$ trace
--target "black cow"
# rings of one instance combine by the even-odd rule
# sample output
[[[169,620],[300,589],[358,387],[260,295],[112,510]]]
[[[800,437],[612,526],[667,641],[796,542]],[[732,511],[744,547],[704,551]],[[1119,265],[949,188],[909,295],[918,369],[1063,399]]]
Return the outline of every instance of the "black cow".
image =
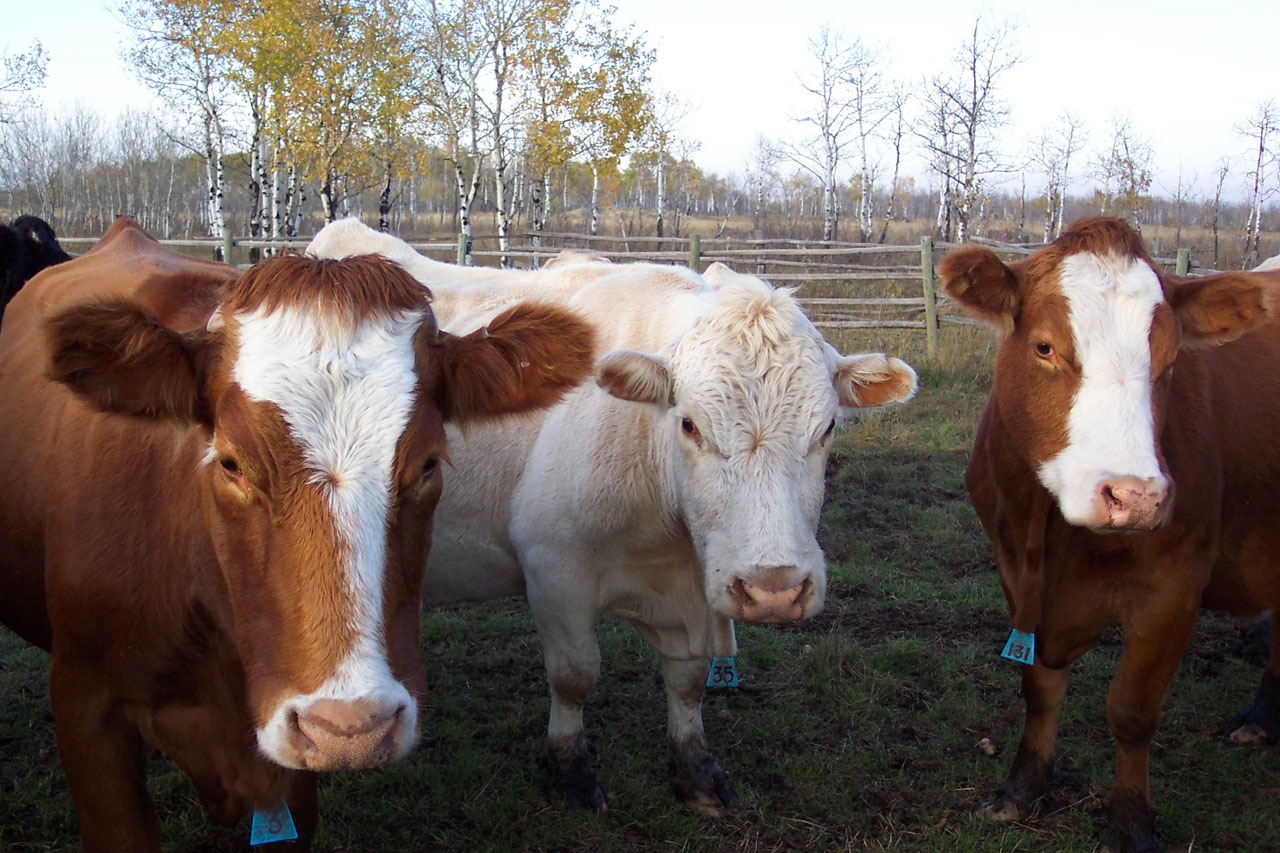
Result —
[[[10,225],[0,224],[0,268],[3,272],[3,279],[0,285],[0,318],[3,317],[4,307],[28,280],[47,267],[69,260],[70,256],[61,247],[51,226],[41,218],[30,215],[18,216]]]

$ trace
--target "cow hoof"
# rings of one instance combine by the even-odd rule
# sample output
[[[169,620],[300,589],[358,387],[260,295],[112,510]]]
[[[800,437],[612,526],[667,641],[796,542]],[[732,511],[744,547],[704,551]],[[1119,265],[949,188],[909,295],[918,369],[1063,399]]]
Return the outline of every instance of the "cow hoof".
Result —
[[[1149,833],[1142,837],[1133,838],[1121,830],[1114,827],[1108,830],[1100,849],[1101,853],[1157,853],[1163,849],[1155,840],[1153,834]]]
[[[677,797],[683,806],[706,816],[717,818],[724,817],[728,810],[736,804],[737,798],[729,784],[727,774],[718,765],[711,763],[706,773],[694,783],[689,780],[673,780],[673,786]]]
[[[672,787],[677,798],[684,806],[709,817],[723,817],[728,809],[736,803],[736,797],[729,784],[726,772],[712,760],[702,739],[698,738],[682,742],[669,741],[669,768]]]
[[[977,812],[979,817],[999,823],[1009,823],[1021,820],[1031,815],[1031,810],[1023,807],[1014,799],[1006,795],[998,793],[993,800],[981,806]]]
[[[1108,809],[1108,824],[1101,849],[1113,853],[1156,853],[1163,848],[1156,842],[1156,829],[1155,814],[1144,795],[1130,790],[1121,790],[1113,793]]]
[[[590,760],[589,747],[584,737],[566,743],[549,742],[545,758],[545,774],[544,792],[548,799],[575,809],[606,810],[606,803]]]
[[[603,792],[595,781],[594,772],[590,781],[581,784],[568,782],[564,780],[548,780],[544,787],[545,794],[549,800],[575,810],[606,811],[607,807]]]
[[[1230,733],[1230,740],[1234,743],[1244,745],[1271,745],[1277,742],[1277,732],[1264,724],[1257,722],[1249,722],[1240,726]]]

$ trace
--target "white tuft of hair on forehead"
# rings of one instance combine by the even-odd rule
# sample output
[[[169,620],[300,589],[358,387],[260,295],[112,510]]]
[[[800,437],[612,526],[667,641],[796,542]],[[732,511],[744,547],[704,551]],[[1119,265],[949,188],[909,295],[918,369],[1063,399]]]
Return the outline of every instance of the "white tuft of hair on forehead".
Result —
[[[398,441],[408,422],[415,398],[417,380],[412,340],[426,312],[408,311],[368,315],[357,325],[336,320],[331,314],[288,305],[268,312],[263,308],[235,315],[239,350],[232,377],[250,399],[276,405],[313,474],[312,483],[322,491],[332,512],[338,541],[346,547],[346,582],[356,611],[352,615],[356,636],[355,646],[328,682],[305,699],[348,698],[405,690],[390,673],[383,633],[383,594],[388,516],[391,506],[392,475]]]
[[[1132,476],[1144,479],[1162,477],[1157,456],[1151,395],[1150,330],[1156,307],[1165,300],[1160,280],[1144,261],[1115,254],[1100,255],[1083,252],[1068,256],[1059,267],[1059,286],[1069,306],[1069,320],[1077,362],[1081,370],[1080,384],[1067,418],[1067,444],[1059,454],[1043,463],[1038,472],[1042,484],[1057,497],[1064,516],[1069,520],[1088,517],[1097,486],[1108,476]]]

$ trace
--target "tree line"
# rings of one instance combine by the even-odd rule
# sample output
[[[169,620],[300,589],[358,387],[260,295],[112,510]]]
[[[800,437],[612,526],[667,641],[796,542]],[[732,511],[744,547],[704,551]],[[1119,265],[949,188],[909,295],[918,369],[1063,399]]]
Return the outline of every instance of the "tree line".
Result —
[[[1193,195],[1190,177],[1158,192],[1152,185],[1153,145],[1122,115],[1093,130],[1067,110],[1015,152],[1004,144],[1013,115],[1001,89],[1021,60],[1015,26],[979,16],[938,71],[918,82],[896,79],[886,49],[826,26],[810,36],[808,66],[797,73],[805,95],[790,137],[758,138],[740,174],[707,174],[696,165],[697,142],[682,131],[689,109],[675,94],[657,91],[649,78],[655,57],[640,34],[614,23],[614,10],[589,0],[118,0],[133,33],[123,57],[165,105],[160,115],[129,110],[110,120],[84,107],[53,116],[34,97],[48,61],[40,46],[5,56],[0,82],[0,195],[11,212],[35,212],[74,230],[98,234],[117,212],[131,212],[159,234],[283,238],[308,233],[322,222],[355,212],[408,235],[454,230],[470,245],[476,213],[487,215],[504,253],[515,230],[539,234],[548,228],[678,237],[691,217],[709,219],[714,232],[884,242],[894,222],[926,223],[941,240],[986,236],[1050,240],[1074,215],[1109,212],[1143,224],[1201,225],[1213,233],[1213,265],[1219,264],[1220,231],[1244,264],[1260,256],[1262,232],[1274,229],[1277,181],[1276,106],[1266,101],[1240,123],[1241,152],[1216,164],[1214,196]],[[1224,197],[1229,175],[1250,185],[1245,203]],[[910,157],[924,160],[924,175],[905,174]],[[1093,190],[1083,196],[1067,192],[1087,179]]]

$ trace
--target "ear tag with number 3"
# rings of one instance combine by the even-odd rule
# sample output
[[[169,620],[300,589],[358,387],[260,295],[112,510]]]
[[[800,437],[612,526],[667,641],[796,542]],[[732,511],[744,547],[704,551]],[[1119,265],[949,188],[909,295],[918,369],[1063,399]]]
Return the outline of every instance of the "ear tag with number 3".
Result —
[[[707,688],[735,688],[739,686],[739,681],[733,657],[721,658],[717,657],[713,659],[706,684]]]
[[[1024,632],[1014,628],[1001,654],[1002,657],[1029,666],[1033,665],[1035,646],[1035,633]]]
[[[255,846],[282,841],[297,840],[298,834],[287,803],[283,800],[271,808],[255,807],[252,819],[250,845]]]

